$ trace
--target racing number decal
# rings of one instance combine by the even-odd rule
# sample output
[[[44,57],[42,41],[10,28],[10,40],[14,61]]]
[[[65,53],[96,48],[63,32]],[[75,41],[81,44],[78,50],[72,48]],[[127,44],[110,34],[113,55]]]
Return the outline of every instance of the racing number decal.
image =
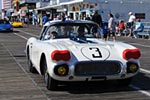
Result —
[[[102,55],[99,49],[100,48],[93,47],[88,49],[93,50],[97,53],[96,54],[92,54],[93,58],[102,58]]]

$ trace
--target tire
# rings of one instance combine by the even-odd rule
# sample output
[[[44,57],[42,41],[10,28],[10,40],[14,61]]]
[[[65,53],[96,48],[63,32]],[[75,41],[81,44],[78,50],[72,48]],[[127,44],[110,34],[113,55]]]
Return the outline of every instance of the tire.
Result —
[[[35,67],[33,67],[33,65],[30,59],[29,52],[28,53],[28,68],[29,72],[33,73],[37,73],[37,69],[36,71]]]
[[[132,80],[132,78],[126,78],[128,79],[124,79],[118,80],[118,84],[121,86],[127,86],[131,84]]]
[[[45,58],[44,60],[44,64],[43,62],[44,66],[44,79],[46,86],[47,89],[50,90],[56,90],[58,84],[57,81],[50,77],[50,76],[47,71],[47,64]]]

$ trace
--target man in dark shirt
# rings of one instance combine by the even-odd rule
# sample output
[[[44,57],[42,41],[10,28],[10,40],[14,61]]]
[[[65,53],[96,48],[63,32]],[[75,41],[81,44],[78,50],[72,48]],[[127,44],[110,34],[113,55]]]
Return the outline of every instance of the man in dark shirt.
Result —
[[[100,14],[99,16],[97,9],[96,11],[95,9],[94,14],[92,17],[92,21],[96,22],[101,28],[102,25],[102,19]]]
[[[43,17],[42,16],[43,26],[47,21],[48,23],[48,18],[45,13]]]

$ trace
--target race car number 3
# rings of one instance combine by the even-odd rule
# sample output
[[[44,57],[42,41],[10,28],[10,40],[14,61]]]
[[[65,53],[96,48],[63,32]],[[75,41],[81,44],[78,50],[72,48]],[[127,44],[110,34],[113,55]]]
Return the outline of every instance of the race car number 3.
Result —
[[[94,52],[91,53],[94,53],[92,54],[93,58],[102,58],[102,55],[99,49],[100,48],[93,47],[89,48],[89,49]]]

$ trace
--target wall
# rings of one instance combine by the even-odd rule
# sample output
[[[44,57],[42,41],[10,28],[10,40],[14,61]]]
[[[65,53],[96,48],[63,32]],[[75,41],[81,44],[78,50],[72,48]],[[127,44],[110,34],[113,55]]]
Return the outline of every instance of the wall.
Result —
[[[145,13],[145,19],[142,19],[143,22],[150,21],[150,5],[149,7],[150,3],[150,0],[149,1],[145,0],[147,1],[142,0],[142,2],[141,2],[138,0],[139,1],[129,2],[128,0],[125,2],[125,0],[121,0],[117,1],[119,0],[110,1],[108,0],[108,2],[103,4],[101,4],[101,8],[105,10],[105,9],[110,10],[110,11],[114,16],[116,20],[125,19],[123,20],[128,21],[129,15],[128,17],[128,12],[132,11],[134,13]],[[105,18],[106,21],[108,18]],[[124,1],[124,2],[120,2],[123,1]]]

